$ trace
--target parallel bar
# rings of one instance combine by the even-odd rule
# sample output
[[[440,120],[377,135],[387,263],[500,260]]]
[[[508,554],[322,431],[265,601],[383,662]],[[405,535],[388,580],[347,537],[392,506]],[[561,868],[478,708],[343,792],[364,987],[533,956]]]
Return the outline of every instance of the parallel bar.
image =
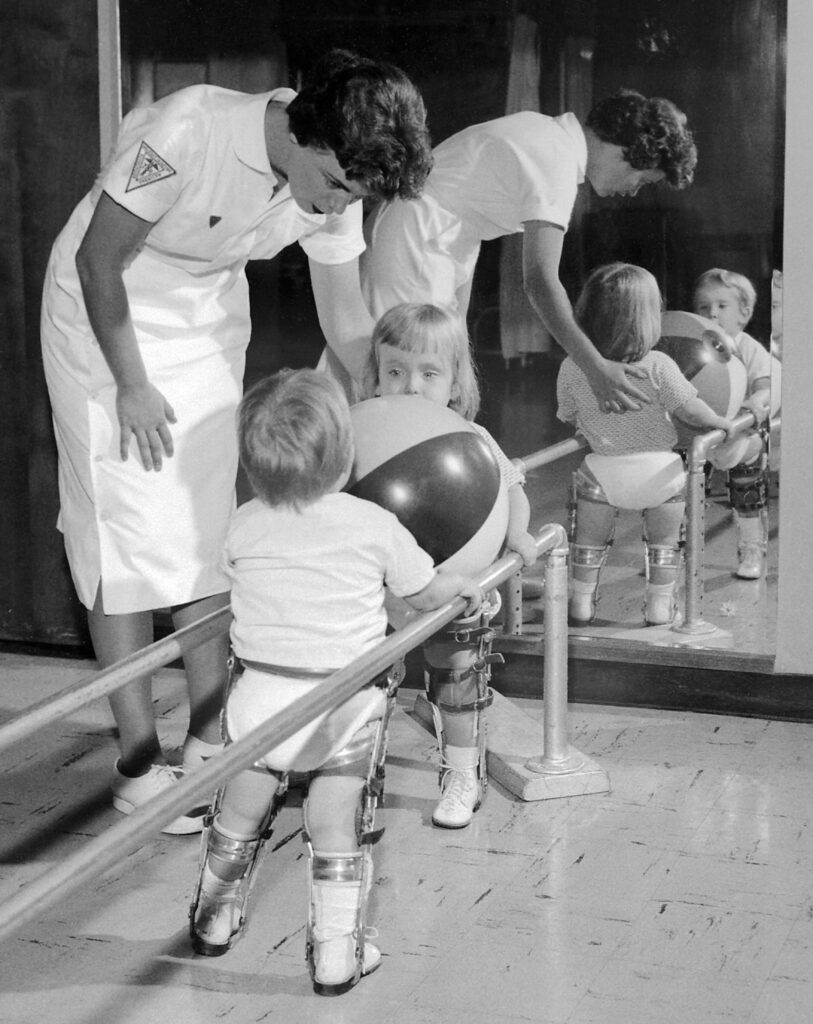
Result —
[[[43,911],[143,845],[153,831],[204,798],[209,799],[218,787],[321,713],[332,710],[454,618],[459,617],[465,607],[464,599],[457,598],[433,612],[424,614],[386,639],[369,652],[328,678],[320,687],[294,702],[241,740],[209,760],[204,766],[152,800],[25,886],[20,892],[0,906],[0,940],[8,937],[39,917]],[[521,557],[513,553],[494,563],[477,581],[484,590],[493,589],[521,567]],[[562,529],[558,524],[541,527],[536,539],[537,547],[541,553],[559,543]],[[144,661],[154,662],[156,644],[140,653],[142,660],[135,674],[142,674],[145,669]],[[218,615],[223,617],[220,629],[225,628],[227,609],[200,621],[210,623]],[[175,649],[168,647],[170,661]]]
[[[705,505],[705,466],[710,451],[726,440],[726,433],[721,430],[713,430],[693,438],[687,457],[688,479],[686,513],[686,539],[685,558],[686,562],[685,611],[683,622],[674,628],[675,632],[691,634],[702,634],[716,631],[716,627],[704,621],[702,617],[704,594]],[[739,433],[757,424],[755,416],[749,412],[734,418],[733,423]]]
[[[31,706],[0,727],[0,751],[67,716],[84,706],[123,687],[138,677],[154,671],[180,657],[187,651],[226,631],[231,621],[231,611],[228,606],[211,613],[181,630],[138,651],[112,666],[76,682],[58,693]]]
[[[545,448],[525,457],[512,460],[523,473],[555,461],[565,456],[586,448],[587,444],[583,438],[573,437]]]

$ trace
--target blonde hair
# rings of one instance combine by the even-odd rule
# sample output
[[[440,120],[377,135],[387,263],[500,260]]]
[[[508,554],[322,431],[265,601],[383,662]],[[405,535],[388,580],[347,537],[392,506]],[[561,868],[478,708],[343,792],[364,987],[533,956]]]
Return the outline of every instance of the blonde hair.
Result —
[[[379,383],[380,349],[383,344],[406,352],[435,353],[448,361],[455,386],[455,393],[448,405],[466,419],[473,420],[479,410],[480,394],[476,371],[472,357],[469,338],[464,319],[448,308],[426,303],[404,303],[395,306],[382,315],[373,331],[370,361],[365,387],[366,397],[373,396]]]
[[[575,308],[575,318],[600,353],[606,358],[622,362],[637,362],[660,340],[662,300],[656,279],[650,272],[639,266],[617,262],[598,267],[590,274],[583,287]]]
[[[308,369],[295,370],[284,369],[273,375],[262,379],[247,391],[238,409],[238,431],[240,459],[256,497],[271,507],[287,505],[298,510],[326,494],[349,468],[354,452],[349,406],[340,385],[328,374]]]
[[[746,323],[751,319],[756,303],[756,291],[751,281],[745,276],[739,273],[719,268],[713,268],[701,274],[694,283],[693,290],[693,303],[696,304],[697,294],[703,288],[709,286],[720,286],[730,289],[736,293],[740,307],[741,314],[745,317],[745,309],[749,310]]]

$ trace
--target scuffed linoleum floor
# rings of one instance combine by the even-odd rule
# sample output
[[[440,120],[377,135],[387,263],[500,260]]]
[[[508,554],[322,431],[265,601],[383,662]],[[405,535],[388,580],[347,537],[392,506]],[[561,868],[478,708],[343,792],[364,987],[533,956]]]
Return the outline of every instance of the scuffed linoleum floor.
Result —
[[[5,1024],[250,1024],[277,1020],[292,1024],[518,1024],[809,1024],[813,1015],[813,749],[811,725],[730,717],[574,706],[570,718],[571,741],[610,774],[611,793],[523,804],[494,783],[470,829],[442,832],[429,824],[437,785],[433,737],[409,714],[416,691],[403,690],[391,729],[386,805],[378,814],[387,831],[376,851],[370,914],[384,957],[382,968],[345,996],[328,1000],[313,994],[304,962],[306,850],[301,838],[301,796],[295,792],[280,816],[256,885],[248,933],[230,953],[218,960],[195,957],[187,944],[186,915],[198,864],[198,837],[147,836],[144,847],[88,887],[66,898],[0,947],[0,1019]],[[106,790],[116,751],[108,709],[103,701],[42,732],[35,741],[0,753],[0,896],[6,897],[117,820]],[[91,663],[0,654],[3,718],[82,677]],[[169,669],[157,680],[156,697],[166,743],[178,744],[185,730],[182,675]],[[521,709],[539,720],[540,705],[523,700]]]

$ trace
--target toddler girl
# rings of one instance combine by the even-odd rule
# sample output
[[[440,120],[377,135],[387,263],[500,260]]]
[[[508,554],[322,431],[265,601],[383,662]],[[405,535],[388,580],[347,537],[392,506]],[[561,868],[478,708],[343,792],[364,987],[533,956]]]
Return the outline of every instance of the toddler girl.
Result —
[[[240,458],[256,496],[235,512],[226,541],[226,564],[233,583],[231,641],[240,671],[226,698],[224,719],[228,742],[238,740],[381,641],[386,633],[385,585],[419,611],[435,609],[460,594],[468,599],[468,612],[475,613],[482,599],[478,586],[460,575],[434,570],[432,559],[389,511],[343,492],[354,455],[349,408],[340,387],[329,375],[310,370],[286,370],[261,381],[245,394],[239,413]],[[364,941],[364,910],[371,880],[371,820],[367,817],[371,758],[382,772],[386,696],[373,682],[332,711],[324,713],[227,782],[216,798],[214,816],[206,832],[200,879],[191,910],[191,933],[196,952],[212,956],[225,953],[241,933],[251,879],[289,770],[311,773],[303,821],[309,844],[310,904],[307,931],[307,956],[316,990],[329,995],[344,991],[380,964],[380,950]]]
[[[671,623],[676,610],[675,591],[680,564],[679,533],[685,509],[685,473],[680,456],[672,450],[678,441],[673,416],[694,428],[731,430],[731,424],[698,398],[696,388],[686,380],[675,362],[663,352],[651,351],[660,338],[661,298],[655,277],[641,267],[616,262],[595,269],[586,281],[576,307],[576,319],[604,357],[640,366],[648,375],[641,383],[651,403],[619,415],[600,408],[583,372],[568,356],[561,365],[557,382],[558,418],[575,425],[591,449],[575,474],[571,555],[572,573],[569,616],[572,625],[586,625],[594,618],[599,575],[609,550],[618,508],[643,510],[645,527],[646,565],[645,619],[648,625]]]
[[[446,633],[437,635],[425,645],[427,692],[433,711],[441,758],[441,798],[431,817],[439,827],[458,828],[468,825],[481,801],[486,783],[484,710],[490,701],[488,693],[488,647],[492,635],[487,622],[497,609],[493,606],[484,616],[484,624],[454,622]],[[374,330],[369,392],[381,395],[415,395],[454,409],[467,420],[473,420],[479,408],[479,389],[464,319],[446,308],[430,304],[406,303],[394,306],[379,319]],[[509,514],[505,547],[520,554],[526,566],[537,560],[536,544],[528,531],[531,510],[523,487],[524,477],[482,426],[472,423],[495,457],[508,494]]]

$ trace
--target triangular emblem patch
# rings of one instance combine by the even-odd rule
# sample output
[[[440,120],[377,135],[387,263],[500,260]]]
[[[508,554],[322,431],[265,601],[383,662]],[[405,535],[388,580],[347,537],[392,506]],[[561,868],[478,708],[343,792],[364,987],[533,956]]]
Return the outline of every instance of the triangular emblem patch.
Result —
[[[176,173],[175,169],[145,142],[142,141],[125,191],[128,192],[145,186],[172,176]]]
[[[209,227],[212,228],[216,226],[220,222],[223,217],[214,215],[213,215],[209,217]]]

